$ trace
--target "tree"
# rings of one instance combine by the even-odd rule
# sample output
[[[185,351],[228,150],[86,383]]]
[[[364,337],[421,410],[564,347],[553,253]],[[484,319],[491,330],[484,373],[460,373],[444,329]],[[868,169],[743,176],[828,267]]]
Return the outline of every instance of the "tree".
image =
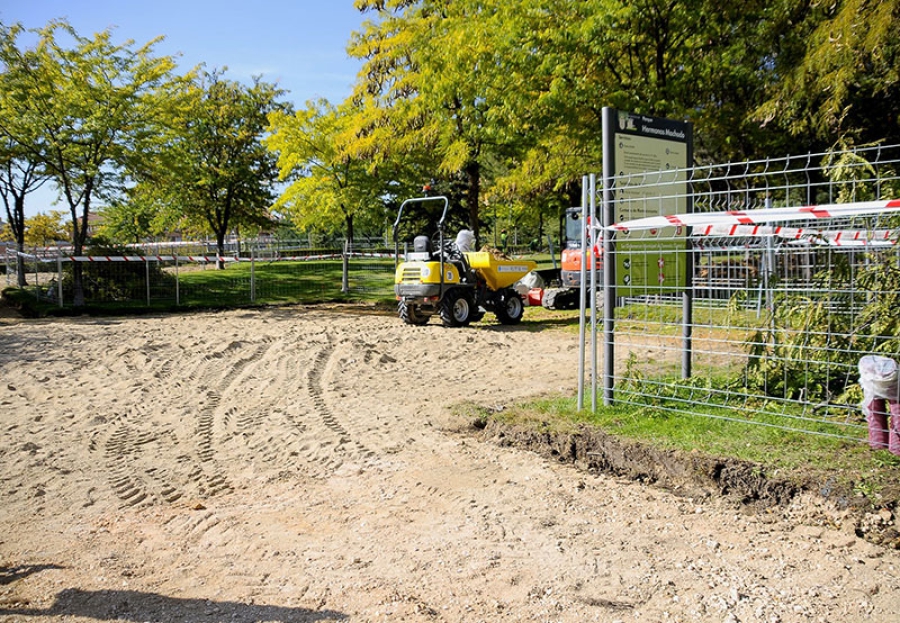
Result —
[[[785,43],[781,54],[772,60],[779,79],[770,84],[769,99],[757,109],[757,117],[771,126],[785,130],[795,137],[810,137],[826,147],[839,143],[865,143],[884,140],[891,144],[900,141],[900,47],[895,28],[900,18],[900,0],[845,0],[834,3],[796,3],[791,16],[792,30],[778,34]]]
[[[284,209],[294,223],[304,229],[328,229],[332,223],[341,223],[348,244],[352,244],[354,237],[354,223],[359,216],[381,216],[384,197],[388,194],[387,186],[365,162],[344,152],[342,146],[346,136],[348,119],[348,105],[336,108],[326,101],[309,102],[307,107],[291,115],[279,110],[269,116],[271,134],[264,143],[278,156],[281,180],[292,180],[277,202],[276,207]]]
[[[3,61],[9,70],[2,94],[4,112],[0,118],[0,132],[20,148],[49,176],[68,206],[74,252],[80,255],[87,240],[89,216],[96,202],[109,198],[123,187],[128,166],[142,153],[144,144],[158,134],[155,126],[158,102],[151,102],[151,95],[168,80],[175,63],[170,57],[154,58],[151,54],[155,40],[135,50],[132,41],[114,45],[109,29],[90,38],[80,36],[65,21],[54,21],[37,32],[39,40],[34,50],[23,52],[12,42],[4,42]],[[73,274],[74,306],[84,305],[84,296],[80,265],[76,263]]]
[[[65,240],[70,238],[70,233],[64,225],[66,215],[64,211],[53,210],[46,214],[42,212],[25,220],[25,244],[33,246],[45,246]]]
[[[155,196],[143,193],[150,185],[144,184],[129,190],[124,196],[111,200],[107,206],[101,208],[102,222],[99,228],[100,235],[115,243],[138,243],[150,236],[158,235],[165,232],[168,224],[164,219],[168,212],[157,201]]]
[[[449,187],[459,182],[463,188],[459,202],[465,206],[467,223],[478,236],[481,225],[480,205],[486,167],[501,138],[490,118],[492,102],[489,78],[499,78],[494,52],[486,45],[489,39],[480,35],[492,12],[477,2],[426,2],[357,2],[356,7],[365,12],[377,12],[379,20],[367,22],[366,30],[356,35],[349,48],[350,55],[366,60],[353,98],[358,107],[356,139],[350,148],[355,155],[377,162],[405,159],[435,160],[435,168],[430,177],[442,177]]]
[[[762,35],[779,32],[792,22],[793,11],[762,0],[749,0],[737,6],[715,0],[583,0],[512,0],[396,1],[357,0],[358,9],[378,16],[350,41],[349,53],[365,61],[353,98],[361,107],[354,146],[356,154],[378,161],[398,158],[424,146],[438,157],[440,175],[465,180],[464,202],[474,227],[479,219],[479,204],[486,194],[494,202],[567,205],[579,201],[578,183],[584,172],[599,171],[602,159],[602,108],[609,106],[640,113],[694,121],[696,153],[702,157],[745,158],[764,152],[767,145],[781,144],[782,134],[762,131],[751,113],[763,100],[768,83],[777,77],[771,60],[782,49]]]
[[[70,239],[71,235],[64,223],[66,212],[54,210],[47,213],[39,213],[31,217],[24,218],[24,233],[23,247],[45,246]],[[15,242],[14,234],[11,230],[4,227],[0,232],[0,240]]]
[[[767,63],[772,54],[772,44],[762,34],[761,22],[774,29],[768,18],[786,20],[761,0],[749,0],[738,5],[707,0],[672,1],[668,0],[589,0],[575,3],[564,0],[512,0],[491,3],[502,19],[488,30],[507,87],[496,97],[492,112],[494,122],[522,136],[500,181],[500,190],[527,195],[564,193],[577,200],[571,191],[585,172],[599,172],[602,158],[602,108],[608,106],[644,114],[694,121],[696,155],[744,159],[760,151],[763,135],[750,113],[762,101],[767,80],[771,78]]]
[[[223,78],[221,71],[203,72],[187,89],[179,111],[170,124],[157,166],[144,182],[165,190],[167,204],[195,224],[201,223],[215,235],[219,257],[223,257],[225,238],[233,229],[243,227],[261,227],[270,223],[269,210],[275,198],[274,186],[278,178],[276,156],[267,150],[262,141],[266,134],[268,125],[267,115],[278,110],[287,110],[287,106],[276,99],[284,93],[273,85],[254,79],[249,87]],[[224,268],[224,261],[219,261],[219,268]]]
[[[36,157],[20,144],[12,140],[11,136],[0,130],[0,196],[3,202],[12,239],[19,253],[23,253],[26,237],[25,202],[27,195],[41,187],[48,178],[42,171]],[[16,80],[15,72],[26,71],[28,61],[25,55],[18,50],[17,39],[23,28],[19,25],[8,28],[0,24],[0,66],[3,70],[0,74],[0,94],[10,92],[8,85]],[[0,95],[0,128],[8,126],[12,120],[10,116],[15,114],[6,98]],[[17,284],[21,287],[26,285],[25,264],[17,259]]]
[[[0,151],[0,196],[3,202],[12,241],[16,244],[17,253],[23,253],[27,237],[26,233],[27,223],[25,216],[25,200],[27,195],[41,187],[47,179],[40,171],[37,163],[29,159],[27,155],[7,138],[0,137],[4,144]],[[16,270],[17,274],[17,285],[21,287],[27,285],[25,266],[17,256]]]

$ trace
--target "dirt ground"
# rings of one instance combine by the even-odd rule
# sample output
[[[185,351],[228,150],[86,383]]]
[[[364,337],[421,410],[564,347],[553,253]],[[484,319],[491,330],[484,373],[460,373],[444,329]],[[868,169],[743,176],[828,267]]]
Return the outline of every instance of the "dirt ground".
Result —
[[[586,473],[527,451],[478,441],[449,407],[465,400],[498,409],[522,397],[575,389],[578,348],[574,335],[527,321],[516,328],[486,323],[459,330],[404,326],[395,317],[316,308],[285,308],[161,317],[24,321],[0,319],[0,621],[258,622],[401,621],[689,622],[898,621],[900,616],[900,552],[866,542],[846,528],[804,522],[802,512],[750,513],[724,498],[689,497],[622,479]]]

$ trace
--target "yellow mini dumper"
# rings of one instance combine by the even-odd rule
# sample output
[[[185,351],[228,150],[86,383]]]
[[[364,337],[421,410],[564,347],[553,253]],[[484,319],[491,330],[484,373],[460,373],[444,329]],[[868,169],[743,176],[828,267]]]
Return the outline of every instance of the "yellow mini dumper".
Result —
[[[407,324],[424,326],[436,312],[446,327],[461,327],[481,319],[487,311],[493,312],[501,324],[515,324],[521,321],[524,313],[524,301],[512,286],[537,266],[534,261],[501,259],[488,252],[463,252],[453,240],[445,240],[443,231],[449,202],[445,196],[407,199],[400,207],[393,229],[397,262],[395,269],[395,290],[400,318]],[[405,254],[404,261],[400,261],[398,229],[405,208],[408,204],[443,201],[443,210],[435,237],[417,236],[413,243],[413,251]]]

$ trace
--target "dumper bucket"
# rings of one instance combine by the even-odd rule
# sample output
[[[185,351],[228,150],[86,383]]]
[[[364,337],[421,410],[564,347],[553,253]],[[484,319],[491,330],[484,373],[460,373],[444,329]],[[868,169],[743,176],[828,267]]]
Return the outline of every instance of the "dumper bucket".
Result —
[[[536,267],[536,262],[528,260],[509,260],[501,259],[488,252],[471,252],[465,254],[470,267],[478,272],[485,280],[490,289],[497,291],[512,285],[521,279]]]

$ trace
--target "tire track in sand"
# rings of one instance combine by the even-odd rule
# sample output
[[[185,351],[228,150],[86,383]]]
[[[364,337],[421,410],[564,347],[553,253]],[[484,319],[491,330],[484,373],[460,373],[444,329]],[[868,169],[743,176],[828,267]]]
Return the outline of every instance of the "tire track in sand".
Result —
[[[362,463],[370,462],[376,458],[376,453],[367,447],[349,430],[342,423],[343,418],[339,416],[339,405],[337,411],[327,389],[327,376],[334,364],[335,349],[331,336],[326,334],[325,344],[313,355],[305,380],[306,390],[310,398],[314,422],[310,422],[310,427],[305,436],[307,441],[304,445],[309,457],[328,473],[335,471],[348,461]],[[322,425],[328,436],[328,440],[321,440]],[[313,437],[321,439],[316,443],[309,443]],[[328,452],[323,457],[322,451]]]
[[[233,424],[228,411],[222,412],[223,395],[227,395],[244,370],[260,359],[270,344],[265,340],[260,344],[254,344],[249,354],[239,358],[232,356],[245,347],[244,343],[232,342],[222,350],[180,362],[184,383],[172,383],[171,365],[165,365],[153,375],[154,383],[167,389],[170,396],[167,402],[140,405],[129,418],[120,417],[108,433],[92,440],[92,448],[102,447],[108,484],[124,506],[147,505],[160,502],[171,503],[185,497],[210,497],[234,490],[228,475],[218,456],[219,439],[228,439]],[[153,409],[170,409],[180,401],[197,405],[186,404],[181,407],[185,412],[184,424],[180,435],[173,429],[158,430],[154,426]],[[204,388],[197,404],[197,394],[190,391],[192,387]],[[186,388],[187,392],[174,391],[178,386]]]

